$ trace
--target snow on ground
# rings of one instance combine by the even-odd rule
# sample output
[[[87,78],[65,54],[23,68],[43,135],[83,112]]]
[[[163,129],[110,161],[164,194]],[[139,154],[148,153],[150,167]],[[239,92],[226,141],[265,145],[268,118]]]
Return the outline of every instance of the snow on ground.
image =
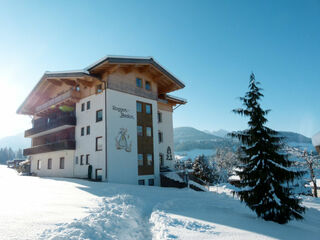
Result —
[[[179,189],[115,184],[91,182],[85,180],[56,178],[44,178],[19,176],[12,170],[0,165],[0,239],[50,239],[54,240],[71,239],[123,239],[127,240],[136,239],[243,239],[306,239],[311,240],[320,238],[320,202],[310,197],[304,199],[304,203],[308,208],[304,221],[293,221],[286,225],[281,225],[260,219],[239,201],[233,198],[227,186],[221,186],[209,189],[215,192],[197,192],[187,189]]]

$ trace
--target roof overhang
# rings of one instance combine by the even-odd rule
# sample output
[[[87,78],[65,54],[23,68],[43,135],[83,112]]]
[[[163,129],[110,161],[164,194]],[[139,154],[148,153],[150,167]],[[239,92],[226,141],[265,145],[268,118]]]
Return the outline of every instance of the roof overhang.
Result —
[[[89,72],[88,72],[84,70],[75,70],[71,71],[63,71],[48,72],[50,71],[45,72],[36,85],[32,90],[24,101],[20,106],[17,111],[18,114],[22,114],[31,115],[34,113],[29,109],[25,109],[25,105],[29,102],[32,97],[37,94],[37,89],[38,89],[45,84],[46,80],[50,79],[63,78],[81,78],[85,77],[90,76]]]
[[[132,65],[136,67],[141,67],[141,65],[148,65],[152,67],[153,71],[157,71],[161,76],[157,81],[164,81],[171,86],[167,91],[169,92],[180,89],[185,87],[184,83],[163,67],[151,57],[139,57],[117,56],[106,56],[93,64],[84,69],[80,70],[64,71],[45,72],[36,85],[32,90],[25,100],[18,109],[17,112],[19,114],[23,114],[32,115],[33,113],[32,109],[30,109],[30,104],[32,107],[32,101],[36,101],[41,97],[36,95],[46,94],[42,90],[43,86],[49,82],[54,83],[55,79],[72,78],[76,79],[89,77],[93,79],[95,78],[101,80],[101,75],[97,74],[98,73],[103,72],[103,69],[108,68],[113,65]],[[176,103],[174,104],[182,104],[186,103],[175,97],[170,96],[168,100]]]
[[[152,66],[171,80],[173,84],[177,85],[177,89],[180,89],[185,87],[184,83],[167,70],[151,57],[139,57],[119,56],[106,56],[95,63],[89,66],[84,70],[86,70],[91,73],[94,73],[96,69],[97,70],[104,65],[109,64],[127,64],[146,65],[150,65]]]

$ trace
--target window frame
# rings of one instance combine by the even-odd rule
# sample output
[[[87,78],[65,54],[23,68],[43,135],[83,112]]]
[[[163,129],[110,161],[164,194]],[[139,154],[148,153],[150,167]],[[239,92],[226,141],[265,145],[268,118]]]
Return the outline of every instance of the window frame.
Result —
[[[101,149],[98,148],[98,142],[100,138],[102,142],[102,136],[98,136],[100,137],[96,137],[96,149],[95,147],[96,151],[102,151],[103,149],[103,145],[101,141]]]
[[[158,139],[159,143],[163,143],[163,132],[162,131],[158,131]]]
[[[86,135],[90,135],[91,130],[90,125],[86,127]]]
[[[144,166],[144,160],[143,162],[144,158],[143,160],[143,154],[141,153],[139,153],[137,157],[138,157],[138,166],[140,167]],[[139,156],[142,156],[142,159],[139,159]],[[141,162],[142,160],[142,164],[140,164]]]
[[[144,128],[146,129],[146,136],[148,137],[152,137],[153,135],[152,131],[153,133],[152,128],[153,127],[148,126]],[[150,129],[150,135],[148,135],[148,129]]]
[[[138,113],[142,113],[143,109],[143,104],[141,102],[137,101],[136,104],[137,102],[136,106],[136,110]],[[138,109],[138,103],[140,107],[141,106],[140,110],[141,109],[142,110],[138,111],[139,107]]]
[[[99,94],[103,92],[103,88],[102,84],[97,84],[96,87],[96,94]]]
[[[143,88],[143,80],[140,78],[136,77],[136,87],[141,88]],[[139,81],[140,84],[138,84]],[[140,86],[139,87],[139,85],[140,85]]]
[[[59,169],[65,169],[65,157],[60,157],[59,162]]]
[[[158,123],[162,123],[163,119],[162,121],[162,112],[158,112]]]
[[[81,127],[81,131],[80,135],[83,136],[84,136],[85,128],[83,127]]]
[[[143,126],[139,125],[137,125],[137,136],[142,136],[140,137],[144,136],[143,131]],[[141,131],[138,130],[141,129]]]
[[[96,111],[96,122],[99,122],[103,121],[103,111],[104,110],[100,109]],[[101,113],[101,119],[98,119],[98,115],[100,111]]]
[[[37,170],[41,170],[41,160],[38,160],[37,163]]]
[[[145,113],[149,115],[152,115],[152,105],[148,103],[145,103]],[[149,106],[150,107],[150,111],[149,114],[147,110]]]
[[[87,101],[86,106],[86,110],[90,110],[91,106],[91,102],[89,101]]]
[[[146,80],[145,83],[145,88],[147,91],[151,91],[152,89],[151,82]],[[149,86],[149,88],[146,87]]]
[[[148,186],[154,186],[154,180],[155,179],[152,178],[148,179]]]
[[[82,103],[81,106],[81,112],[84,112],[85,110],[85,103]]]
[[[145,180],[143,179],[139,179],[138,181],[138,185],[145,185]]]
[[[86,165],[89,165],[89,160],[90,154],[86,154]]]
[[[84,159],[84,155],[82,155],[84,154],[80,155],[80,165],[84,165],[83,161]]]
[[[147,165],[150,166],[154,165],[153,164],[153,154],[149,153],[148,153],[146,157],[147,161]],[[149,156],[151,156],[151,160],[149,160]],[[150,162],[149,161],[151,161],[151,165]]]
[[[48,158],[47,167],[48,170],[51,170],[52,168],[52,158]],[[49,165],[49,163],[50,163],[50,164]]]

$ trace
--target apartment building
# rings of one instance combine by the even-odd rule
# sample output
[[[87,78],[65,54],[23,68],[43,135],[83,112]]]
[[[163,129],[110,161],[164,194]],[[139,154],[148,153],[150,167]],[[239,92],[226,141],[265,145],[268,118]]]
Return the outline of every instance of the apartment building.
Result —
[[[173,110],[187,101],[168,94],[172,92],[184,88],[184,84],[151,57],[130,57],[108,56],[82,70],[57,72],[46,72],[19,108],[16,113],[32,116],[32,128],[25,131],[25,137],[31,138],[32,146],[24,150],[24,155],[29,156],[31,163],[31,172],[39,176],[89,178],[118,183],[149,185],[160,185],[160,169],[174,168],[173,121]]]

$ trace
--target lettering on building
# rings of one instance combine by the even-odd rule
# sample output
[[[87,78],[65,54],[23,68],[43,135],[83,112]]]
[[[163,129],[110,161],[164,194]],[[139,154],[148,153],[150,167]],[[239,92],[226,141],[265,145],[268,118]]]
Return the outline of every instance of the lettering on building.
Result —
[[[134,115],[130,114],[130,111],[128,109],[119,107],[113,105],[112,108],[115,112],[116,111],[120,113],[120,118],[134,119]]]

